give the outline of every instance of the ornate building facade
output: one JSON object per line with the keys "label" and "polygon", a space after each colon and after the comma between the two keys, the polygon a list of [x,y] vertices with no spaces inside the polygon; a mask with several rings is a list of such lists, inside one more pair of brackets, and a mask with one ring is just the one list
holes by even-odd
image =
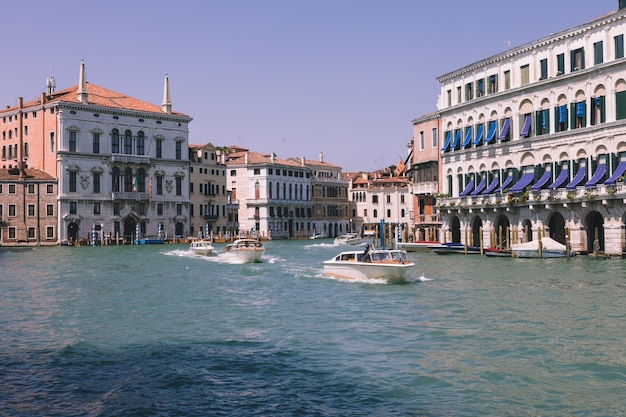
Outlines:
{"label": "ornate building facade", "polygon": [[441,152],[442,192],[450,197],[438,200],[442,218],[444,239],[493,246],[536,239],[541,233],[564,243],[569,238],[573,249],[582,252],[591,251],[595,243],[608,254],[622,254],[626,246],[625,188],[622,180],[626,169],[626,59],[624,53],[624,36],[626,32],[626,10],[620,1],[619,10],[582,25],[565,30],[463,67],[438,78],[441,88],[438,106],[443,134]]}
{"label": "ornate building facade", "polygon": [[127,242],[140,237],[155,236],[170,237],[183,235],[189,231],[188,205],[189,197],[188,125],[192,118],[172,110],[167,75],[164,84],[162,106],[154,105],[86,82],[84,63],[81,62],[78,85],[56,92],[52,83],[39,99],[26,103],[20,99],[17,106],[0,110],[2,121],[3,149],[10,146],[17,164],[42,170],[58,180],[57,201],[57,237],[59,241],[89,239],[95,234],[124,238]]}

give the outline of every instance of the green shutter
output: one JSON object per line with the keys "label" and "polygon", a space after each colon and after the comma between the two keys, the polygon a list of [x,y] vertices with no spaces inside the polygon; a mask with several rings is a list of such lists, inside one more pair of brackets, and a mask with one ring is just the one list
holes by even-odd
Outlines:
{"label": "green shutter", "polygon": [[601,99],[600,108],[600,121],[601,123],[605,123],[606,121],[606,98],[605,96],[601,96],[600,99]]}
{"label": "green shutter", "polygon": [[619,120],[626,119],[626,91],[622,91],[615,94],[616,104],[616,119]]}
{"label": "green shutter", "polygon": [[543,166],[540,163],[539,165],[535,165],[534,170],[534,181],[532,182],[536,182],[542,175],[544,171],[545,171]]}

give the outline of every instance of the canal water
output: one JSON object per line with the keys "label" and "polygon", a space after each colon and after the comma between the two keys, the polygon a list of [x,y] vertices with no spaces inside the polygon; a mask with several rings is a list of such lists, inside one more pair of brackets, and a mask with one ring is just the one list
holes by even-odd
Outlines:
{"label": "canal water", "polygon": [[0,248],[0,416],[615,416],[626,415],[626,261],[587,258],[536,260],[410,253],[417,265],[405,284],[349,282],[323,277],[321,263],[341,250],[328,241],[268,241],[262,264],[235,264],[223,256],[201,257],[190,254],[185,245],[167,245],[14,249]]}

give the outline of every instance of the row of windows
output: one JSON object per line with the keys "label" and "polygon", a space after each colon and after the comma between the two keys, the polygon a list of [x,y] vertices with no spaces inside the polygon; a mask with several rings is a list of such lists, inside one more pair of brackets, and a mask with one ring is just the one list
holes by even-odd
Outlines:
{"label": "row of windows", "polygon": [[[17,232],[18,228],[9,226],[7,229],[7,240],[17,240]],[[46,235],[45,239],[50,240],[55,240],[55,226],[46,226]],[[36,227],[29,227],[26,229],[27,233],[27,239],[31,240],[37,238],[36,231]],[[1,229],[0,232],[1,235]]]}
{"label": "row of windows", "polygon": [[[3,145],[2,148],[2,160],[7,160],[16,159],[19,157],[18,154],[18,146],[19,145],[16,144],[12,145]],[[28,144],[26,141],[24,144],[24,152],[23,157],[28,157]]]}
{"label": "row of windows", "polygon": [[[37,189],[36,185],[31,183],[32,184],[26,184],[26,190],[27,194],[35,195]],[[16,184],[7,184],[7,190],[8,194],[16,194]],[[54,184],[46,184],[46,194],[50,195],[54,195]],[[0,184],[0,194],[3,194],[4,184]]]}
{"label": "row of windows", "polygon": [[[431,135],[431,140],[432,148],[437,148],[438,146],[438,128],[434,127],[436,128],[432,128]],[[419,135],[419,148],[420,150],[424,150],[426,145],[425,144],[425,132],[420,130]]]}
{"label": "row of windows", "polygon": [[[226,206],[215,205],[211,204],[199,204],[199,216],[206,216],[208,221],[217,220],[217,216],[219,218],[220,206],[222,210],[222,216],[225,217],[226,215]],[[189,208],[190,212],[189,211],[190,216],[194,216],[194,205],[190,204]]]}
{"label": "row of windows", "polygon": [[[128,167],[123,172],[117,167],[113,167],[111,175],[111,190],[114,192],[146,192],[146,174],[144,169],[140,168],[133,173],[132,169]],[[77,192],[78,184],[78,171],[68,171],[68,192]],[[91,173],[92,187],[92,192],[97,194],[101,192],[101,174],[97,172]],[[164,176],[160,175],[155,175],[155,189],[156,195],[163,195]],[[182,177],[175,177],[175,193],[178,197],[182,195]],[[149,188],[148,192],[152,191],[152,184],[149,184]]]}
{"label": "row of windows", "polygon": [[[301,200],[310,201],[310,189],[308,184],[305,189],[302,184],[289,184],[288,187],[286,183],[276,183],[274,189],[273,182],[268,182],[268,198],[271,199],[275,198],[278,199]],[[260,200],[260,184],[257,180],[255,184],[255,198]]]}
{"label": "row of windows", "polygon": [[[293,208],[289,207],[275,207],[269,206],[269,217],[290,217],[294,216],[297,218],[312,217],[312,209],[309,207],[297,207]],[[255,213],[255,217],[259,217],[256,211]],[[290,210],[294,210],[293,212]]]}
{"label": "row of windows", "polygon": [[[6,124],[8,119],[8,123],[11,123],[13,120],[13,115],[9,115],[11,116],[6,116],[2,118],[3,124]],[[37,118],[37,113],[38,112],[35,111],[31,112],[33,120]],[[28,120],[28,112],[24,112],[23,114],[23,118],[24,120]],[[16,114],[15,116],[15,120],[17,123],[18,119],[18,117]]]}
{"label": "row of windows", "polygon": [[[374,204],[378,204],[379,202],[379,196],[373,193],[372,198],[372,203]],[[392,204],[392,195],[388,194],[386,196],[386,204]],[[362,201],[365,201],[365,193],[357,193],[357,198],[362,198],[361,202]],[[404,204],[405,202],[405,196],[404,194],[400,194],[400,204]],[[359,201],[357,200],[352,200],[355,201]]]}
{"label": "row of windows", "polygon": [[[215,184],[209,183],[199,183],[199,193],[206,195],[218,195],[220,190],[220,186]],[[189,190],[190,194],[194,194],[194,183],[189,183]],[[226,195],[226,189],[225,185],[222,185],[222,195]]]}
{"label": "row of windows", "polygon": [[[294,177],[299,178],[310,178],[310,172],[296,171],[292,170],[282,169],[282,176]],[[268,175],[272,175],[281,176],[281,169],[277,168],[276,169],[272,168],[268,168]],[[261,168],[253,168],[253,175],[261,175]],[[230,172],[231,177],[237,177],[237,172],[233,168]]]}
{"label": "row of windows", "polygon": [[[147,207],[146,203],[141,202],[136,204],[136,208],[139,215],[143,216],[147,215]],[[100,202],[91,202],[93,215],[102,215],[101,204]],[[69,201],[69,214],[78,214],[78,201]],[[121,211],[121,204],[117,202],[113,204],[113,215],[119,216]],[[156,206],[157,215],[162,216],[164,213],[164,207],[163,203],[157,203]],[[176,204],[176,215],[182,215],[183,209],[182,204]]]}
{"label": "row of windows", "polygon": [[[373,209],[372,212],[372,217],[374,218],[378,218],[378,209]],[[391,218],[392,214],[391,209],[387,209],[386,212],[386,218]],[[405,218],[406,213],[405,209],[401,209],[400,212],[400,218]],[[368,210],[364,208],[364,212],[363,217],[367,217],[368,215]]]}
{"label": "row of windows", "polygon": [[[28,204],[27,206],[26,215],[29,217],[34,217],[38,215],[35,204]],[[17,205],[13,204],[8,204],[7,207],[8,211],[7,212],[8,217],[17,217]],[[46,204],[46,210],[45,215],[49,217],[54,215],[54,204]],[[4,209],[2,204],[0,204],[0,219],[4,218],[3,217],[3,211]]]}
{"label": "row of windows", "polygon": [[[212,168],[210,174],[211,175],[218,176],[223,175],[221,176],[226,176],[226,171],[224,170],[216,169]],[[209,169],[207,168],[199,167],[198,172],[200,174],[210,175],[209,174]],[[194,172],[194,167],[190,166],[189,170],[191,174],[192,173]]]}
{"label": "row of windows", "polygon": [[[464,87],[457,86],[456,95],[456,104],[485,96],[487,94],[493,94],[498,92],[502,89],[498,82],[499,74],[492,74],[485,78],[482,78],[472,82],[466,83]],[[569,67],[566,69],[566,53],[561,53],[556,55],[556,68],[553,75],[559,76],[565,74],[567,69],[572,72],[584,69],[586,65],[585,52],[584,47],[569,51]],[[598,65],[605,62],[605,46],[603,41],[598,41],[593,44],[593,64]],[[615,59],[619,59],[624,58],[624,35],[620,34],[613,38],[613,49]],[[524,64],[519,67],[519,86],[527,85],[531,82],[530,65]],[[539,62],[539,80],[547,79],[551,75],[548,58],[542,58]],[[507,70],[503,72],[504,82],[504,90],[511,89],[511,71]],[[452,106],[452,88],[446,91],[447,107]]]}
{"label": "row of windows", "polygon": [[[523,138],[542,135],[576,129],[606,122],[606,96],[599,96],[585,100],[557,106],[551,109],[547,108],[528,113],[520,114],[518,120],[520,128],[519,133],[519,138]],[[511,117],[506,117],[501,119],[455,129],[446,131],[444,144],[441,150],[445,152],[492,144],[498,141],[504,142],[512,139],[511,124]],[[626,119],[626,91],[615,93],[615,114],[616,120]]]}

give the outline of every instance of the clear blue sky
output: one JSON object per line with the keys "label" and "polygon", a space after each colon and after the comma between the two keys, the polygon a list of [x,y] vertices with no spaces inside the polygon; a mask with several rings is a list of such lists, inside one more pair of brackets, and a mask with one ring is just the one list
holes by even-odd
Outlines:
{"label": "clear blue sky", "polygon": [[280,157],[317,158],[322,151],[326,161],[342,166],[346,171],[371,170],[392,165],[407,154],[406,145],[412,137],[412,119],[435,110],[439,89],[436,77],[505,50],[591,20],[618,8],[618,0],[525,0],[519,3],[497,0],[460,1],[374,0],[230,0],[164,1],[158,0],[56,1],[22,0],[2,3],[0,28],[3,34],[3,58],[0,67],[0,106],[15,105],[19,96],[32,100],[45,90],[45,81],[52,69],[59,90],[78,84],[79,61],[84,58],[88,82],[160,105],[164,73],[169,73],[173,109],[193,116],[189,139],[192,144],[238,145],[262,152],[274,152]]}

